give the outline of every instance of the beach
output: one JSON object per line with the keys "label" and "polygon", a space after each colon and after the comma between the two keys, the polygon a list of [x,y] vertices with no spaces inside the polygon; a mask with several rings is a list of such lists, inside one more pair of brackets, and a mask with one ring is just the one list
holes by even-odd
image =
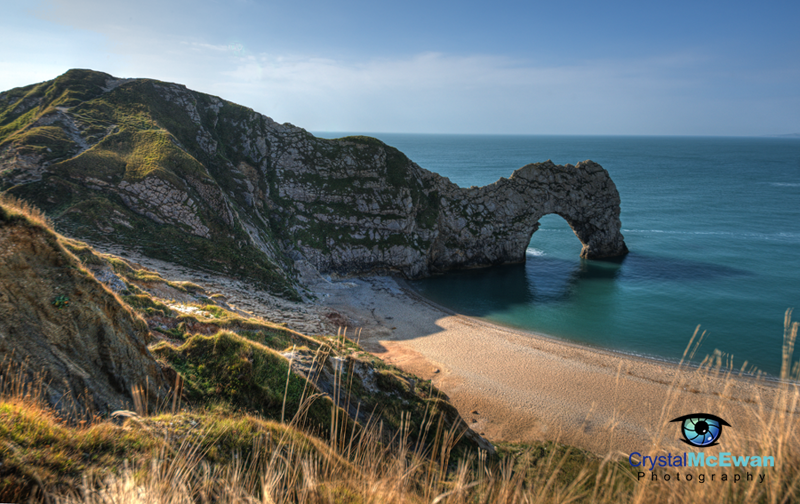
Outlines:
{"label": "beach", "polygon": [[728,373],[723,360],[720,372],[700,372],[696,367],[682,366],[573,344],[545,336],[524,332],[453,313],[415,294],[400,280],[382,275],[334,282],[320,282],[312,287],[323,305],[342,313],[348,319],[349,337],[358,338],[362,347],[380,358],[433,383],[449,397],[469,426],[492,442],[513,442],[556,441],[599,453],[627,454],[659,447],[670,451],[687,449],[680,441],[680,430],[670,420],[686,414],[702,412],[720,416],[741,434],[760,426],[773,403],[778,389],[775,382],[737,376],[739,370]]}

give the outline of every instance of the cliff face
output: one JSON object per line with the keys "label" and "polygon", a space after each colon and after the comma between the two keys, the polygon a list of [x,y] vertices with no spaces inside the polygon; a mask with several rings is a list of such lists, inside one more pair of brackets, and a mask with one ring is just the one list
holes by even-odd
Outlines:
{"label": "cliff face", "polygon": [[549,162],[525,166],[508,178],[481,188],[460,189],[449,180],[419,167],[396,149],[368,137],[322,140],[291,124],[280,124],[247,108],[173,84],[143,79],[121,80],[99,72],[73,70],[52,81],[0,93],[0,189],[30,201],[46,211],[60,229],[90,240],[112,241],[136,248],[151,256],[253,279],[286,296],[296,296],[297,273],[311,265],[321,272],[348,274],[391,270],[413,278],[454,268],[525,261],[525,250],[541,216],[555,212],[566,219],[584,245],[582,257],[598,258],[622,255],[627,251],[620,231],[619,195],[607,172],[594,162],[557,166]]}

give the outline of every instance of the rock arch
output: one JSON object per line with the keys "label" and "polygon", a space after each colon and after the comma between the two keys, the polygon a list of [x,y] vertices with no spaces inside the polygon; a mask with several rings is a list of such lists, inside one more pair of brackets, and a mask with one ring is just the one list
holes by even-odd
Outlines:
{"label": "rock arch", "polygon": [[581,162],[576,165],[557,165],[549,161],[543,163],[529,164],[517,170],[507,179],[503,178],[487,186],[462,189],[443,202],[440,212],[439,233],[429,255],[430,272],[443,271],[455,268],[486,266],[496,264],[525,262],[526,250],[541,218],[549,214],[556,214],[565,219],[583,245],[581,257],[591,259],[619,257],[628,252],[621,231],[619,194],[607,171],[592,161]]}

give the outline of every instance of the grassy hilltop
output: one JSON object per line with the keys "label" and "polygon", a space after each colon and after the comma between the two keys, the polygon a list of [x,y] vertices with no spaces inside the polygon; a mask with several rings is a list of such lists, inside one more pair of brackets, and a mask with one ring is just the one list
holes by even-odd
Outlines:
{"label": "grassy hilltop", "polygon": [[[236,215],[247,211],[238,188],[246,176],[229,168],[246,160],[226,138],[219,138],[219,148],[212,156],[198,147],[197,129],[183,105],[168,101],[157,92],[157,81],[132,81],[122,87],[108,75],[93,71],[72,70],[52,81],[0,93],[0,152],[7,164],[0,176],[1,188],[42,208],[61,231],[97,241],[112,241],[144,251],[148,255],[214,271],[247,276],[270,286],[274,291],[291,296],[297,295],[284,270],[283,258],[274,249],[272,256],[259,248]],[[134,184],[148,180],[155,195],[176,192],[194,200],[187,213],[168,216],[149,205],[145,194],[141,204],[126,205],[123,197],[137,198],[112,190],[122,184]],[[247,119],[253,111],[219,100],[219,113],[212,121],[221,125]],[[270,244],[279,219],[261,224],[258,238]],[[212,97],[198,94],[191,97],[207,101]]]}

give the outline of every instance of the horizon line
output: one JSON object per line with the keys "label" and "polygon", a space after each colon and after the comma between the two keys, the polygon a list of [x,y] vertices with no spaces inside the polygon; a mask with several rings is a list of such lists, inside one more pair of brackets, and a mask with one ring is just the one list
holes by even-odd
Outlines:
{"label": "horizon line", "polygon": [[317,130],[305,129],[311,134],[342,134],[346,136],[371,135],[415,135],[438,136],[539,136],[562,137],[566,136],[579,137],[612,137],[671,138],[751,138],[755,139],[776,138],[800,140],[800,133],[767,134],[757,135],[716,135],[712,134],[704,135],[672,134],[609,134],[587,133],[474,133],[408,132],[376,131],[343,130],[339,131],[333,130]]}

